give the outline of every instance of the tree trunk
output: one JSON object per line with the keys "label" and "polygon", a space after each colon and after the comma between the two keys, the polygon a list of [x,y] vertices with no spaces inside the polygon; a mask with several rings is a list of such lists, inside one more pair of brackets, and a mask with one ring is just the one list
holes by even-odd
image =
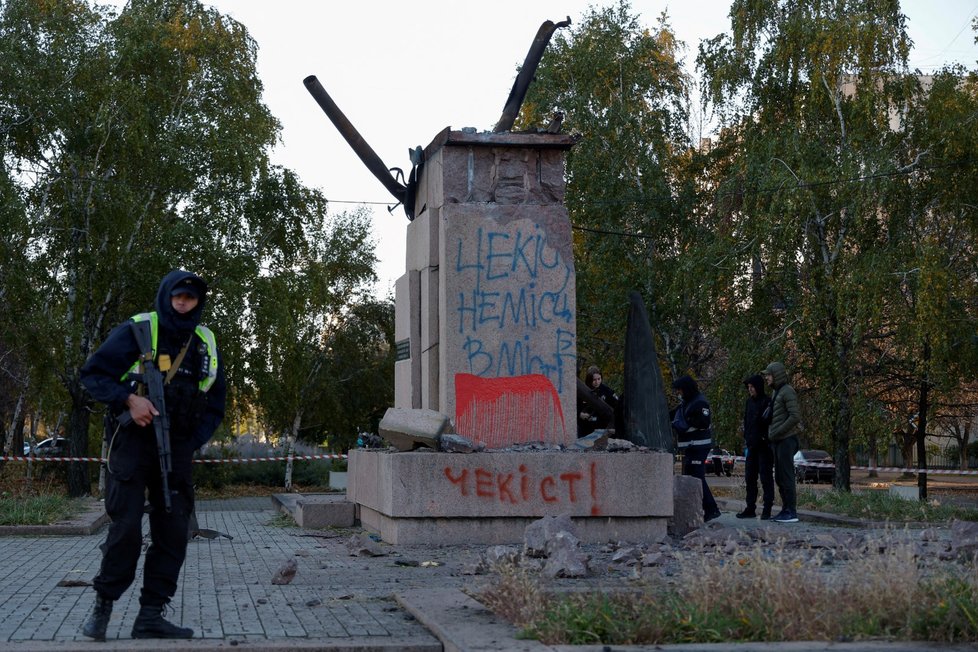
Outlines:
{"label": "tree trunk", "polygon": [[301,425],[302,415],[301,409],[296,412],[291,431],[288,436],[287,455],[287,459],[285,475],[285,487],[286,491],[292,491],[292,477],[294,462],[293,458],[295,443]]}
{"label": "tree trunk", "polygon": [[847,394],[843,394],[839,397],[838,410],[831,420],[834,449],[833,457],[836,469],[833,482],[834,489],[847,492],[851,491],[851,473],[849,455],[850,443],[851,407],[849,398]]}
{"label": "tree trunk", "polygon": [[[9,427],[5,437],[3,447],[3,451],[8,454],[20,454],[13,447],[18,424],[22,424],[22,420],[21,416],[23,411],[23,406],[25,398],[25,392],[22,392],[18,397]],[[20,432],[23,430],[21,425]]]}
{"label": "tree trunk", "polygon": [[[79,388],[78,397],[73,397],[68,426],[70,456],[75,457],[87,456],[88,437],[90,413]],[[88,466],[86,462],[70,462],[68,468],[68,492],[70,497],[78,497],[90,495],[90,483]]]}
{"label": "tree trunk", "polygon": [[916,439],[916,426],[912,426],[905,431],[899,431],[899,437],[900,449],[903,460],[904,471],[901,478],[911,478],[915,475],[912,470],[913,466],[914,446]]}
{"label": "tree trunk", "polygon": [[833,485],[836,490],[851,492],[850,445],[851,411],[851,400],[845,379],[849,376],[847,372],[850,355],[842,335],[839,333],[837,316],[832,312],[832,333],[836,341],[835,350],[835,370],[837,381],[832,383],[831,387],[838,388],[833,399],[837,403],[837,408],[831,419],[832,437],[834,446],[833,457],[835,465],[835,471]]}
{"label": "tree trunk", "polygon": [[970,438],[970,428],[971,424],[969,421],[965,426],[963,435],[959,440],[959,466],[961,471],[966,471],[968,468],[968,446]]}
{"label": "tree trunk", "polygon": [[875,433],[869,436],[869,440],[868,465],[870,469],[868,473],[868,477],[873,478],[878,478],[878,473],[877,469],[878,465],[877,444],[877,437]]}
{"label": "tree trunk", "polygon": [[927,428],[927,418],[929,394],[929,384],[926,371],[929,365],[930,355],[930,347],[929,342],[924,342],[923,357],[924,376],[920,384],[918,402],[918,421],[916,437],[916,444],[918,460],[918,498],[922,502],[927,500],[927,476],[926,471],[927,467],[926,450],[925,444]]}

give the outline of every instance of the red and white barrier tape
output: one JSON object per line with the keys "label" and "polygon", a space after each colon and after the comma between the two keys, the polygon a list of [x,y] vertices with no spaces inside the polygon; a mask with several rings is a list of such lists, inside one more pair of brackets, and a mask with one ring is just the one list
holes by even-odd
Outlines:
{"label": "red and white barrier tape", "polygon": [[[930,469],[920,470],[915,468],[895,467],[879,467],[857,466],[849,466],[850,470],[907,473],[911,473],[915,474],[919,473],[943,475],[978,475],[978,470],[964,470]],[[794,466],[803,466],[819,468],[835,468],[834,463],[805,462],[795,462]],[[743,462],[747,459],[741,456],[724,456],[720,458],[723,462],[731,460]],[[707,464],[711,464],[712,457],[707,459]]]}
{"label": "red and white barrier tape", "polygon": [[[303,460],[338,459],[348,459],[346,454],[325,454],[323,455],[302,455],[249,458],[209,459],[208,458],[194,459],[193,463],[209,464],[232,463],[252,463],[272,461]],[[36,456],[32,458],[25,456],[0,456],[0,461],[28,461],[32,460],[36,462],[96,462],[103,463],[107,459],[98,457],[74,457],[52,456]]]}
{"label": "red and white barrier tape", "polygon": [[[70,462],[106,462],[105,458],[91,457],[36,456],[32,458],[27,456],[0,456],[0,461]],[[204,464],[243,463],[256,463],[274,461],[288,461],[290,456],[269,456],[271,457],[214,459],[208,458],[194,459],[193,463]],[[893,467],[850,466],[850,470],[859,470],[883,472],[918,473],[922,471],[913,468]],[[323,454],[321,455],[292,455],[291,460],[297,460],[347,459],[349,455],[341,454]],[[978,471],[970,471],[935,469],[926,469],[921,472],[928,474],[953,475],[978,475]],[[834,464],[810,462],[798,462],[796,466],[806,466],[820,468],[834,468]],[[743,462],[746,458],[738,456],[733,459]]]}

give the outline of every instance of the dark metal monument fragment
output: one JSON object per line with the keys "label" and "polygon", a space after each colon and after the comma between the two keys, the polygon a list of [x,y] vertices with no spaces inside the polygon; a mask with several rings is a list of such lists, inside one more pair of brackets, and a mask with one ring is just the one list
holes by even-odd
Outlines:
{"label": "dark metal monument fragment", "polygon": [[624,408],[625,436],[631,442],[661,451],[673,452],[673,438],[661,371],[659,367],[654,337],[652,333],[643,300],[638,292],[633,291],[628,295],[630,304],[626,330],[624,364],[624,389],[623,402]]}

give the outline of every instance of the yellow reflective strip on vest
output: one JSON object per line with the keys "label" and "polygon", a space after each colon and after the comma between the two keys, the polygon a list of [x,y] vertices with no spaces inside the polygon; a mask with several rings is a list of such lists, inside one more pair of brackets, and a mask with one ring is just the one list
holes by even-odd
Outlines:
{"label": "yellow reflective strip on vest", "polygon": [[[199,324],[195,330],[195,334],[205,343],[209,357],[207,374],[199,383],[200,392],[207,392],[213,385],[217,378],[218,364],[216,338],[210,329]],[[153,358],[156,359],[158,338],[158,314],[154,311],[146,313],[139,313],[130,319],[134,322],[149,321],[151,332],[151,341]],[[123,381],[131,373],[138,371],[139,364],[138,360],[123,377]]]}
{"label": "yellow reflective strip on vest", "polygon": [[206,344],[209,358],[208,363],[207,374],[199,383],[199,390],[206,393],[213,385],[217,376],[218,364],[216,340],[211,330],[204,326],[198,325],[195,330],[196,335]]}
{"label": "yellow reflective strip on vest", "polygon": [[[158,325],[158,316],[156,312],[139,313],[130,318],[130,321],[138,323],[145,321],[150,321],[152,355],[155,360],[156,356]],[[138,373],[140,362],[137,360],[123,376],[122,380],[126,379],[129,373]]]}

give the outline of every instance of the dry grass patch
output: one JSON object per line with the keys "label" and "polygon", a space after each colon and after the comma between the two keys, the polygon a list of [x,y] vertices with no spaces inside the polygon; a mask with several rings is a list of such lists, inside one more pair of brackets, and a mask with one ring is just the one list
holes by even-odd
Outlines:
{"label": "dry grass patch", "polygon": [[538,639],[547,644],[655,644],[701,642],[817,640],[831,641],[876,639],[941,641],[948,642],[978,641],[978,576],[974,565],[947,564],[938,568],[924,565],[911,545],[890,541],[883,537],[844,563],[835,560],[830,551],[788,550],[783,547],[758,544],[732,556],[684,553],[677,582],[656,576],[624,592],[548,595],[539,578],[511,564],[498,567],[492,583],[476,596],[488,607],[521,628],[523,637]]}

